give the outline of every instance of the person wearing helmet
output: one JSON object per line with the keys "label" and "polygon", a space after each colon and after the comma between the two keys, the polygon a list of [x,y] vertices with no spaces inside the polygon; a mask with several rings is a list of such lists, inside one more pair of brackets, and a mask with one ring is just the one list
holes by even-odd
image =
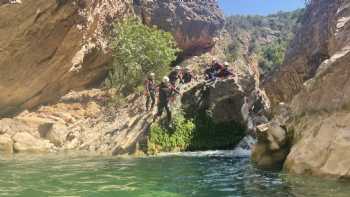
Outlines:
{"label": "person wearing helmet", "polygon": [[217,73],[222,69],[225,67],[220,63],[218,61],[215,57],[212,62],[212,65],[211,66],[216,73]]}
{"label": "person wearing helmet", "polygon": [[156,91],[157,87],[155,80],[155,75],[154,73],[150,73],[148,77],[145,82],[145,86],[146,104],[146,111],[149,111],[153,109],[155,104],[156,95]]}
{"label": "person wearing helmet", "polygon": [[170,98],[172,97],[173,93],[179,93],[176,89],[172,87],[170,83],[170,79],[166,76],[165,76],[162,81],[162,82],[159,86],[159,92],[158,107],[158,111],[156,115],[155,114],[155,119],[161,116],[162,116],[164,109],[165,109],[167,116],[167,121],[169,125],[170,123],[172,118],[171,111],[169,105]]}
{"label": "person wearing helmet", "polygon": [[224,63],[224,67],[218,71],[217,76],[217,77],[222,78],[226,78],[234,75],[229,69],[229,64],[230,63],[226,62]]}
{"label": "person wearing helmet", "polygon": [[196,78],[192,72],[191,71],[189,67],[186,67],[183,72],[181,80],[181,83],[184,84],[190,83],[192,80],[192,79],[196,79]]}
{"label": "person wearing helmet", "polygon": [[173,70],[174,71],[171,71],[168,77],[171,85],[175,87],[176,87],[176,84],[179,79],[180,81],[182,77],[181,76],[181,68],[180,66],[176,66]]}

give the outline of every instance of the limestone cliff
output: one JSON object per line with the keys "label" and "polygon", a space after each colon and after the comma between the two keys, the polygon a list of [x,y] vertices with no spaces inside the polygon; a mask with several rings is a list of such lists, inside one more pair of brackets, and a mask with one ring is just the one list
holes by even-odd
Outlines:
{"label": "limestone cliff", "polygon": [[0,6],[0,114],[5,115],[52,101],[56,100],[70,89],[81,88],[94,84],[104,78],[106,71],[106,67],[109,57],[105,55],[106,45],[106,38],[104,34],[113,19],[120,18],[132,13],[127,1],[115,0],[110,1],[104,0],[76,1],[36,0],[26,0],[16,4],[4,4]]}
{"label": "limestone cliff", "polygon": [[203,0],[182,1],[168,0],[157,1],[135,0],[134,3],[136,12],[142,19],[145,24],[156,26],[167,31],[172,32],[179,46],[185,55],[190,55],[197,54],[212,48],[215,44],[215,38],[223,27],[225,22],[223,14],[219,9],[217,1]]}
{"label": "limestone cliff", "polygon": [[[39,105],[57,101],[59,97],[73,89],[83,89],[90,86],[99,84],[106,75],[110,58],[108,51],[108,32],[113,22],[128,16],[135,16],[135,12],[141,8],[145,23],[151,25],[157,25],[165,30],[170,31],[174,34],[180,47],[185,50],[196,48],[206,48],[212,46],[215,34],[223,26],[223,19],[216,3],[209,3],[203,1],[184,3],[175,3],[175,1],[153,1],[152,5],[148,6],[149,1],[113,0],[27,0],[19,1],[1,0],[0,5],[0,116],[7,116],[26,109],[31,109]],[[152,20],[146,20],[146,16],[152,18]]]}
{"label": "limestone cliff", "polygon": [[286,128],[292,144],[290,152],[287,157],[284,167],[287,171],[299,174],[309,174],[323,176],[350,177],[349,170],[349,149],[350,145],[349,136],[350,132],[349,117],[349,85],[350,36],[350,0],[313,0],[308,7],[304,17],[302,26],[288,51],[285,63],[265,85],[269,95],[275,105],[281,101],[289,103],[288,121],[281,121]]}

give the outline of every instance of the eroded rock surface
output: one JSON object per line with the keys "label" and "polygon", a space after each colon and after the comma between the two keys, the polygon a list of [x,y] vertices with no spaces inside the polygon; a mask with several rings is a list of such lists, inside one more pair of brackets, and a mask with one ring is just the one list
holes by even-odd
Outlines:
{"label": "eroded rock surface", "polygon": [[191,55],[203,51],[205,51],[213,47],[215,43],[215,38],[223,27],[224,25],[224,18],[223,14],[219,8],[217,1],[203,0],[184,1],[166,0],[159,1],[151,0],[153,1],[145,0],[136,0],[134,4],[136,12],[142,19],[145,24],[154,25],[166,31],[172,32],[180,48],[184,50],[184,55]]}
{"label": "eroded rock surface", "polygon": [[90,0],[80,1],[76,0],[68,1],[46,0],[26,0],[19,4],[7,4],[0,5],[0,115],[6,115],[52,101],[56,100],[70,89],[86,87],[95,84],[105,76],[107,63],[110,58],[106,54],[106,41],[105,33],[113,19],[120,18],[127,15],[131,11],[126,1],[118,0]]}
{"label": "eroded rock surface", "polygon": [[0,151],[10,153],[14,152],[25,153],[43,153],[66,150],[80,150],[93,152],[106,155],[133,153],[146,138],[146,134],[149,124],[152,119],[152,114],[143,112],[143,102],[142,98],[136,96],[128,99],[129,104],[118,107],[108,106],[106,102],[110,99],[111,93],[96,89],[78,92],[71,92],[60,99],[58,103],[54,105],[40,107],[38,110],[31,112],[26,111],[11,119],[6,118],[0,120]]}
{"label": "eroded rock surface", "polygon": [[349,65],[350,59],[350,1],[346,0],[335,1],[331,0],[313,0],[307,10],[303,21],[303,25],[299,31],[288,52],[285,63],[267,84],[267,90],[275,105],[281,101],[289,102],[289,106],[291,110],[291,115],[286,126],[289,136],[291,136],[292,146],[283,167],[289,172],[300,174],[308,174],[320,176],[329,176],[339,178],[349,177],[350,167],[348,157],[350,153],[350,134],[349,115],[350,91],[349,87],[350,69]]}
{"label": "eroded rock surface", "polygon": [[204,49],[209,48],[214,45],[214,38],[216,34],[223,26],[223,17],[218,8],[217,3],[202,1],[187,1],[182,3],[177,1],[143,1],[134,7],[137,1],[125,0],[37,0],[11,1],[1,0],[0,5],[0,117],[11,115],[21,111],[56,101],[70,90],[79,90],[99,84],[105,77],[111,57],[108,51],[108,37],[112,23],[129,16],[135,16],[135,12],[141,12],[141,17],[146,24],[158,26],[164,30],[172,32],[181,48],[185,50]]}

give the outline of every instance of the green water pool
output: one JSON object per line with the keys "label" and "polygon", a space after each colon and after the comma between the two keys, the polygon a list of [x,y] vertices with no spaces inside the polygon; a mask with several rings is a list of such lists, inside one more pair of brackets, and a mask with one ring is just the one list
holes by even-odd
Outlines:
{"label": "green water pool", "polygon": [[132,157],[104,157],[98,156],[53,154],[44,156],[19,155],[9,158],[0,158],[0,196],[43,197],[49,196],[56,197],[177,197],[227,197],[252,196],[281,197],[285,196],[350,197],[350,184],[343,182],[338,182],[316,178],[292,177],[279,172],[260,171],[251,164],[249,157],[236,157],[228,152],[204,152],[198,153],[171,155],[155,157],[136,158]]}

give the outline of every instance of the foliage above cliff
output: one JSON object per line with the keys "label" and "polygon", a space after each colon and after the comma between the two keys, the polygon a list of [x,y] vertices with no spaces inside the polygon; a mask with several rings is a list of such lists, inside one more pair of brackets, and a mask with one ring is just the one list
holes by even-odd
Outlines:
{"label": "foliage above cliff", "polygon": [[166,74],[169,70],[170,63],[176,59],[176,54],[178,51],[173,36],[169,33],[158,29],[154,27],[149,27],[144,25],[136,19],[129,19],[114,25],[114,35],[110,45],[113,51],[113,60],[108,79],[108,85],[126,91],[131,91],[141,84],[145,76],[150,72],[156,73],[156,76],[160,77]]}
{"label": "foliage above cliff", "polygon": [[258,58],[262,74],[270,71],[283,62],[285,52],[289,42],[294,36],[295,30],[299,24],[299,18],[304,12],[303,8],[292,12],[279,12],[279,13],[266,16],[243,16],[239,15],[235,16],[230,16],[226,18],[226,23],[225,28],[229,36],[230,43],[228,45],[225,51],[227,57],[232,61],[233,61],[246,55],[251,56],[255,55]]}

